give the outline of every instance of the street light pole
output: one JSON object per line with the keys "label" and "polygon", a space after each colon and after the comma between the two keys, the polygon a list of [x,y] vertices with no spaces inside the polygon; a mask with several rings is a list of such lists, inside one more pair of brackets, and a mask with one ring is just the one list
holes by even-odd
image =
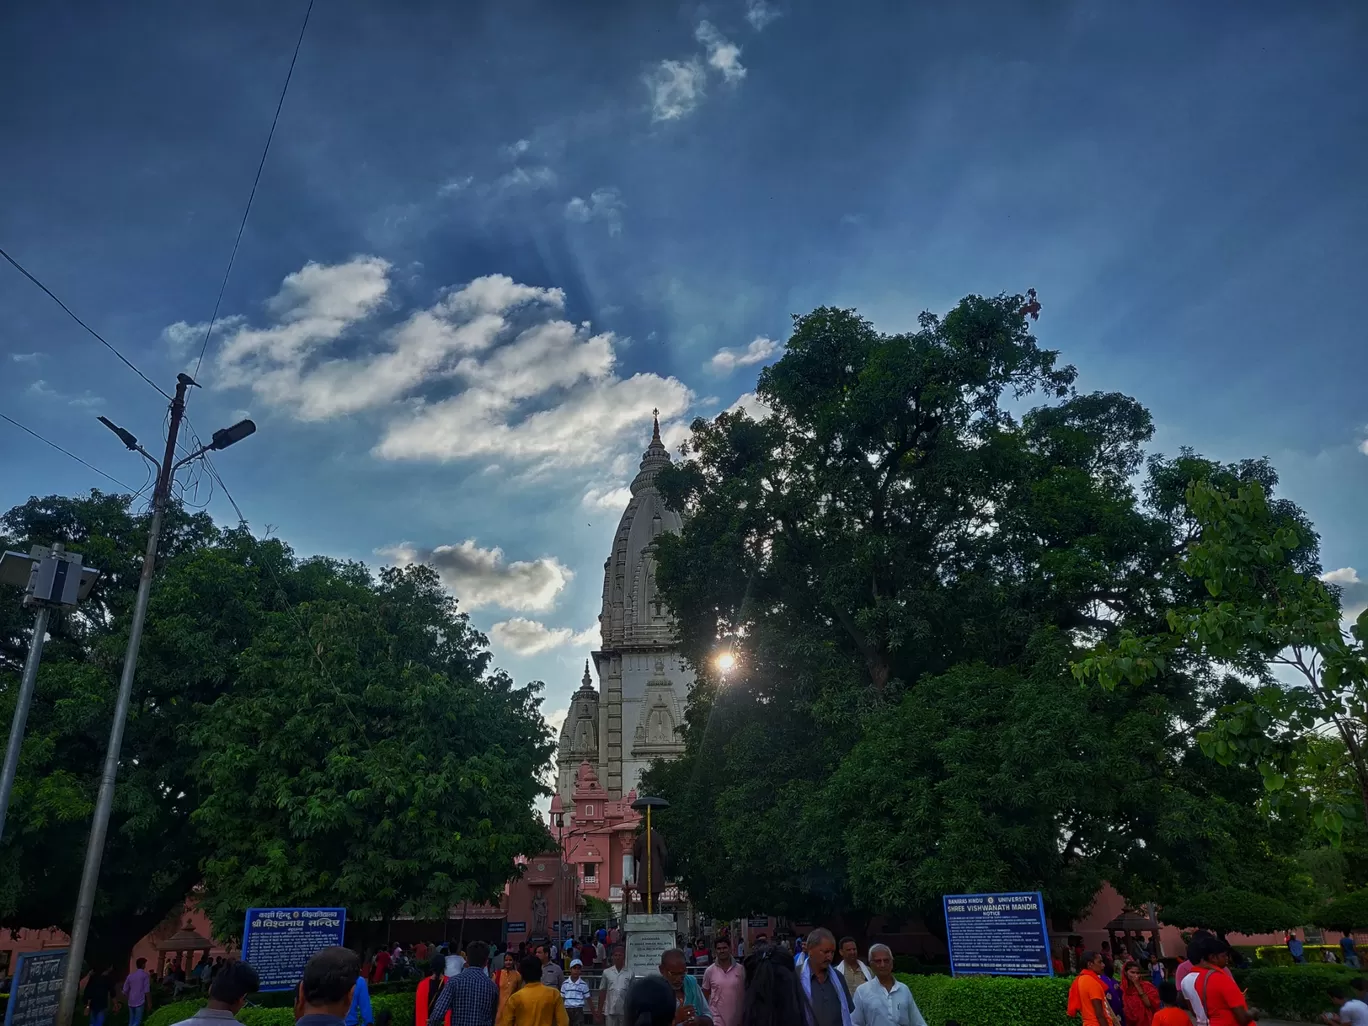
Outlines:
{"label": "street light pole", "polygon": [[34,546],[30,553],[6,552],[0,558],[0,580],[25,587],[24,605],[36,608],[33,631],[13,714],[10,734],[0,775],[0,839],[2,839],[22,747],[23,735],[34,692],[50,616],[52,609],[73,608],[88,592],[98,574],[96,570],[81,565],[81,555],[68,556],[62,543],[55,543],[49,548]]}
{"label": "street light pole", "polygon": [[175,394],[170,407],[170,417],[163,459],[158,463],[139,446],[136,438],[103,417],[99,418],[133,451],[139,451],[159,467],[152,499],[152,517],[104,765],[88,844],[74,918],[56,1022],[56,1026],[72,1026],[105,843],[113,801],[120,755],[141,640],[149,603],[160,533],[175,470],[213,449],[223,449],[255,432],[255,426],[249,419],[215,433],[211,442],[177,462],[176,445],[185,410],[185,398],[189,387],[198,387],[189,375],[179,373]]}

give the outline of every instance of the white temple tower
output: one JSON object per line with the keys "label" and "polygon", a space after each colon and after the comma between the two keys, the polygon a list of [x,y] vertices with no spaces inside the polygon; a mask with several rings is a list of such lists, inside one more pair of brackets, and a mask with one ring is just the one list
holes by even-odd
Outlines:
{"label": "white temple tower", "polygon": [[[620,520],[606,565],[600,623],[602,649],[592,654],[600,686],[595,694],[586,673],[583,686],[576,692],[562,730],[558,755],[558,789],[564,802],[570,802],[577,765],[587,758],[593,765],[610,798],[620,798],[638,787],[640,776],[654,759],[678,757],[683,751],[682,729],[685,700],[693,678],[679,655],[670,615],[656,589],[653,541],[665,531],[679,533],[683,524],[678,514],[666,508],[654,484],[658,470],[672,461],[660,438],[658,419],[630,490],[632,497]],[[591,737],[595,752],[585,751]]]}

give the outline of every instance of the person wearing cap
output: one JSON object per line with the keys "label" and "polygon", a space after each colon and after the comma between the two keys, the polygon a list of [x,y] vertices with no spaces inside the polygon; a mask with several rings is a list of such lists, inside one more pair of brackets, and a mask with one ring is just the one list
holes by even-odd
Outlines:
{"label": "person wearing cap", "polygon": [[575,957],[570,963],[569,976],[561,985],[560,990],[570,1026],[585,1026],[585,1016],[590,994],[589,982],[582,978],[583,961]]}

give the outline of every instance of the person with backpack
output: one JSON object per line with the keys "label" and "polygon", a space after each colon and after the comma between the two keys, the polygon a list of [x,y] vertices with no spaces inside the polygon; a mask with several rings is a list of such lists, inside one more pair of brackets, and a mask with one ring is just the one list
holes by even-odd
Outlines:
{"label": "person with backpack", "polygon": [[[428,975],[419,981],[415,995],[415,1009],[414,1026],[427,1026],[434,1004],[448,981],[444,973],[445,957],[438,955],[431,958],[428,965]],[[448,1010],[443,1021],[444,1026],[451,1026],[451,1014]]]}
{"label": "person with backpack", "polygon": [[1244,995],[1227,969],[1231,952],[1228,943],[1218,940],[1219,948],[1208,955],[1203,964],[1200,979],[1196,980],[1195,987],[1209,1026],[1250,1026],[1255,1022]]}

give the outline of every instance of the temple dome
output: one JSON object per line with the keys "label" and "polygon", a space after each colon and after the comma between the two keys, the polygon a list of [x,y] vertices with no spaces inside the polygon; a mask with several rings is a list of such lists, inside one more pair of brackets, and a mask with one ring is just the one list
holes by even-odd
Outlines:
{"label": "temple dome", "polygon": [[632,496],[619,522],[610,556],[605,563],[605,578],[600,626],[603,650],[612,650],[634,647],[655,648],[672,646],[674,642],[670,614],[659,599],[655,579],[655,562],[649,547],[664,532],[680,533],[683,525],[679,514],[667,508],[655,485],[657,472],[672,461],[661,439],[658,418],[654,424],[653,435],[630,488]]}

